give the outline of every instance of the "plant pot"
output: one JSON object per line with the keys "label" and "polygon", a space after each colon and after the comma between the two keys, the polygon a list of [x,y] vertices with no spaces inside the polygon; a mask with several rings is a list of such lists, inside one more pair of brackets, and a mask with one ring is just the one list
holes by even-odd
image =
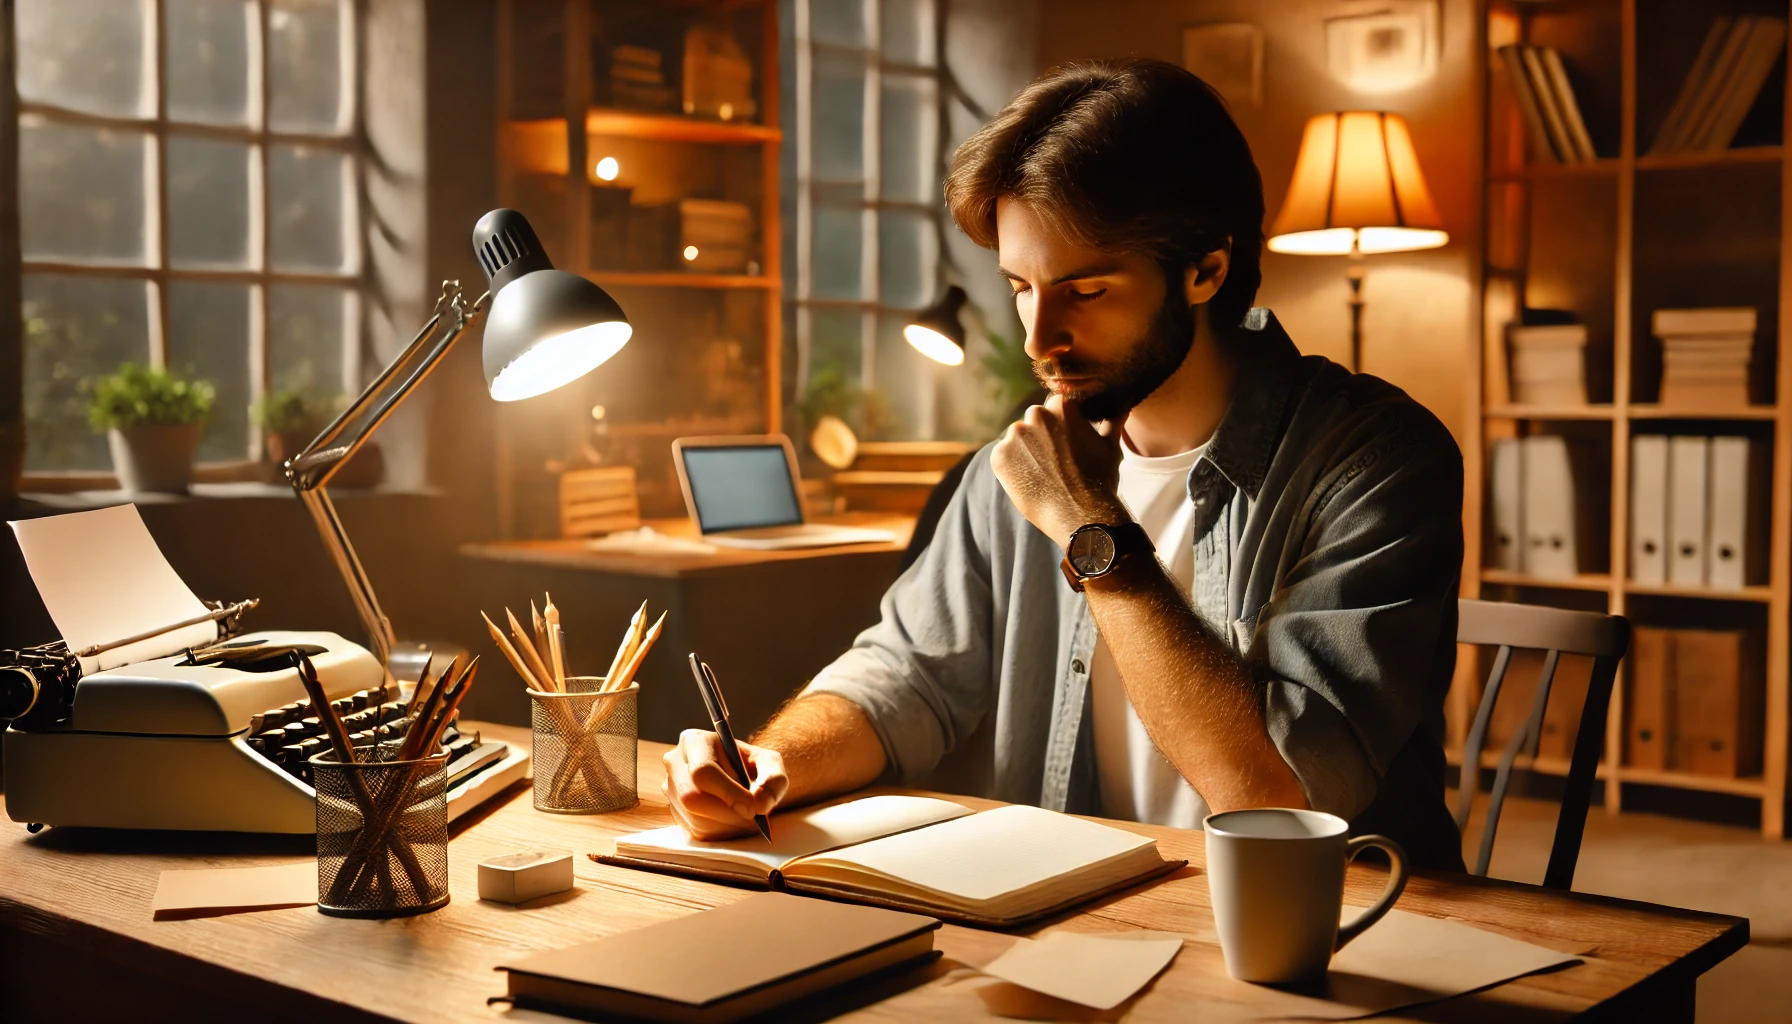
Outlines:
{"label": "plant pot", "polygon": [[193,463],[201,428],[199,424],[139,424],[108,430],[108,442],[115,473],[123,490],[135,492],[187,493],[192,477]]}

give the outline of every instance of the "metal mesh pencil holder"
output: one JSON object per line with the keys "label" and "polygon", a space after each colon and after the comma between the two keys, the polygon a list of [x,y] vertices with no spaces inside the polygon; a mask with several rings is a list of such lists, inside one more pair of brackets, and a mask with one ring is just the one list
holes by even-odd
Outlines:
{"label": "metal mesh pencil holder", "polygon": [[604,813],[633,807],[639,802],[636,782],[638,725],[637,707],[638,683],[612,693],[599,693],[604,677],[568,677],[566,694],[529,690],[532,703],[534,782],[533,804],[537,810],[555,813]]}
{"label": "metal mesh pencil holder", "polygon": [[382,761],[376,758],[391,751],[359,746],[354,764],[341,764],[332,750],[310,758],[316,795],[316,823],[319,911],[334,916],[382,918],[413,915],[434,910],[449,902],[447,790],[446,753],[416,760]]}

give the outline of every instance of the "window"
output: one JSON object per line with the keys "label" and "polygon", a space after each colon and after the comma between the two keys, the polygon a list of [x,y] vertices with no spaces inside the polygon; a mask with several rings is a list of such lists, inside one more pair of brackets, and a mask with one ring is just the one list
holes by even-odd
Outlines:
{"label": "window", "polygon": [[887,429],[893,435],[926,435],[933,421],[933,366],[902,340],[901,329],[913,312],[932,302],[938,286],[942,205],[939,160],[940,119],[935,0],[782,0],[785,135],[783,185],[786,249],[787,337],[793,339],[788,386],[799,401],[811,383],[828,374],[882,395],[896,419]]}
{"label": "window", "polygon": [[228,462],[258,458],[262,441],[249,416],[254,401],[271,389],[292,388],[325,398],[356,389],[360,357],[361,133],[356,101],[356,22],[354,0],[16,0],[17,67],[27,472],[107,470],[107,445],[87,425],[85,383],[127,361],[146,362],[213,382],[218,398],[200,445],[201,461]]}

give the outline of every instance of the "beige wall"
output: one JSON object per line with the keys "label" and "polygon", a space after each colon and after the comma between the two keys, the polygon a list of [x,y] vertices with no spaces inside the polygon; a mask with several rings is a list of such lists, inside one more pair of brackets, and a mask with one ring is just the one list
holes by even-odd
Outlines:
{"label": "beige wall", "polygon": [[[1265,28],[1264,104],[1234,111],[1262,169],[1269,217],[1274,217],[1286,189],[1303,124],[1311,114],[1344,109],[1384,109],[1404,114],[1412,127],[1419,158],[1453,241],[1438,251],[1370,257],[1364,291],[1364,369],[1392,381],[1429,407],[1461,439],[1471,413],[1468,376],[1473,367],[1475,320],[1472,273],[1479,229],[1476,177],[1480,148],[1477,90],[1474,73],[1474,5],[1467,0],[1441,0],[1441,59],[1437,77],[1419,88],[1380,96],[1359,96],[1329,78],[1325,67],[1324,20],[1339,13],[1342,4],[1319,0],[1042,0],[1039,21],[1041,68],[1079,57],[1143,56],[1180,62],[1182,27],[1211,22],[1252,22]],[[1303,351],[1348,361],[1349,325],[1344,258],[1265,254],[1261,302],[1274,310]]]}

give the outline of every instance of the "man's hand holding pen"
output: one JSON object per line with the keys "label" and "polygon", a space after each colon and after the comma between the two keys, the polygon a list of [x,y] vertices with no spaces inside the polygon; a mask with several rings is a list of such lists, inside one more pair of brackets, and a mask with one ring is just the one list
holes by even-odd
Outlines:
{"label": "man's hand holding pen", "polygon": [[737,741],[737,747],[752,779],[751,789],[738,783],[726,761],[718,733],[709,730],[687,729],[681,734],[678,744],[664,755],[666,778],[662,788],[675,821],[695,838],[708,840],[730,838],[755,832],[754,815],[769,815],[790,789],[781,754],[774,750]]}

